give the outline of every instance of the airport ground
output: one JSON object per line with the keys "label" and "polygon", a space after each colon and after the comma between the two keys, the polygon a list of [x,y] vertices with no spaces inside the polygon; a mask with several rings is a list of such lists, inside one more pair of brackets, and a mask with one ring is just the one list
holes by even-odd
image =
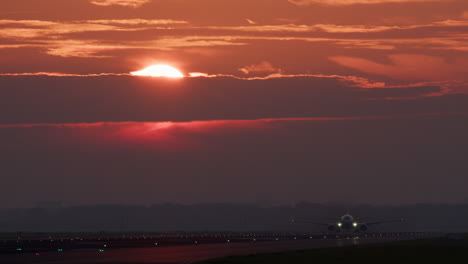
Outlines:
{"label": "airport ground", "polygon": [[[145,263],[192,263],[214,259],[212,263],[258,263],[296,263],[302,263],[315,254],[311,249],[342,248],[346,251],[349,246],[359,247],[369,245],[391,243],[401,241],[409,242],[423,239],[431,239],[441,234],[416,233],[377,233],[361,235],[351,234],[285,233],[217,233],[195,234],[171,234],[123,236],[116,236],[110,237],[104,236],[32,238],[12,240],[6,239],[0,241],[0,263],[16,264],[21,263],[68,263],[73,264],[108,263],[117,264],[130,263],[134,264]],[[280,262],[270,262],[269,258],[275,259]],[[224,258],[230,256],[248,256],[238,258],[234,257]],[[318,254],[327,254],[328,249]],[[288,259],[295,261],[281,262]],[[290,251],[294,253],[277,253]]]}
{"label": "airport ground", "polygon": [[325,248],[307,250],[288,252],[282,252],[244,256],[233,256],[201,262],[198,264],[267,264],[284,264],[289,263],[300,264],[311,263],[334,264],[350,263],[371,264],[415,264],[422,263],[426,264],[455,263],[468,263],[468,235],[463,239],[438,238],[371,244],[345,247]]}

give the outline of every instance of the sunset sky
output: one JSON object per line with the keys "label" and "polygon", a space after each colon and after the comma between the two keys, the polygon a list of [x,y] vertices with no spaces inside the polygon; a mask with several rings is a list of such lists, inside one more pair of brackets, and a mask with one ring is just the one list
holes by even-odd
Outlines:
{"label": "sunset sky", "polygon": [[[287,204],[303,200],[314,202],[345,202],[378,204],[467,202],[468,179],[468,1],[464,0],[17,0],[0,2],[0,160],[1,164],[0,207],[23,207],[54,200],[70,205],[113,203],[126,204],[224,202]],[[150,74],[167,74],[168,69],[176,78],[140,76]]]}

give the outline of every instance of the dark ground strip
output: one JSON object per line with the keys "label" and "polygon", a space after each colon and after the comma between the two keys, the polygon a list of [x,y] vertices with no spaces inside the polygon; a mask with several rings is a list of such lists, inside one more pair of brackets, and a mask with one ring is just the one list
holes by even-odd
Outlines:
{"label": "dark ground strip", "polygon": [[[362,245],[372,243],[380,243],[392,241],[411,240],[429,236],[429,234],[417,233],[393,233],[389,234],[370,234],[366,236],[328,235],[312,237],[300,236],[294,236],[278,238],[253,236],[240,238],[236,237],[226,237],[194,236],[179,238],[138,238],[134,237],[121,240],[98,240],[94,239],[85,243],[88,247],[57,249],[53,252],[34,252],[26,248],[17,253],[0,255],[0,262],[13,264],[20,263],[109,263],[115,264],[124,263],[188,263],[235,255],[245,255],[300,250],[315,248],[337,247],[355,245]],[[120,246],[118,250],[115,245]]]}
{"label": "dark ground strip", "polygon": [[468,260],[468,239],[455,240],[443,238],[431,239],[408,241],[402,241],[390,243],[365,245],[337,248],[324,248],[291,252],[277,253],[243,256],[234,256],[210,260],[203,262],[203,264],[259,264],[266,263],[270,264],[289,263],[299,264],[306,263],[324,263],[329,264],[348,263],[373,264],[377,263],[382,264],[409,263],[407,264],[426,263],[466,263]]}

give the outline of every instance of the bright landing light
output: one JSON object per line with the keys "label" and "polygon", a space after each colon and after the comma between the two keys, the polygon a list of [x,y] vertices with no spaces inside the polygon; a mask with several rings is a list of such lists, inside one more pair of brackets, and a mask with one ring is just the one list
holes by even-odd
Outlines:
{"label": "bright landing light", "polygon": [[153,65],[139,71],[131,72],[131,75],[138,76],[163,77],[172,78],[183,78],[184,76],[179,70],[171,66],[162,64],[157,64],[159,65]]}

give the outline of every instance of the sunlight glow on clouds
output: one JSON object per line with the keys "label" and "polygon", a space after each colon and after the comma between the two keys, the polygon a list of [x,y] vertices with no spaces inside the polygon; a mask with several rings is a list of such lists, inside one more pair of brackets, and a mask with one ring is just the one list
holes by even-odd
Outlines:
{"label": "sunlight glow on clouds", "polygon": [[171,66],[162,64],[157,64],[159,65],[153,65],[139,71],[131,72],[131,75],[138,76],[158,77],[177,78],[183,78],[184,74],[182,73],[177,69]]}
{"label": "sunlight glow on clouds", "polygon": [[256,73],[270,73],[274,72],[281,73],[281,69],[279,68],[274,67],[272,63],[267,61],[262,61],[261,63],[252,65],[246,66],[238,70],[245,74]]}
{"label": "sunlight glow on clouds", "polygon": [[208,73],[196,72],[190,72],[189,75],[191,77],[214,77],[217,75],[209,75]]}

